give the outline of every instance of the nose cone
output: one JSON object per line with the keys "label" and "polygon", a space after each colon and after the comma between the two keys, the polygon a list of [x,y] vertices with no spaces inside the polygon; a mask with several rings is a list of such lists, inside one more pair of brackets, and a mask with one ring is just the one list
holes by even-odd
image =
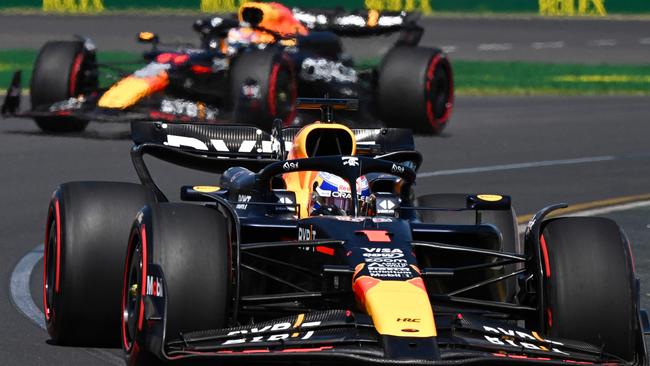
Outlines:
{"label": "nose cone", "polygon": [[361,276],[355,282],[353,288],[359,305],[372,317],[375,327],[379,334],[400,337],[413,337],[418,338],[433,337],[437,335],[433,312],[425,287],[421,278],[415,278],[403,281],[381,280],[367,276]]}

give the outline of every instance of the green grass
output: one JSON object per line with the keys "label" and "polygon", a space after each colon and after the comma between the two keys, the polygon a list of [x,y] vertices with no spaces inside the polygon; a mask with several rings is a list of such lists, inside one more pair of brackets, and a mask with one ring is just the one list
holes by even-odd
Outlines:
{"label": "green grass", "polygon": [[[454,70],[455,90],[458,95],[629,95],[650,95],[650,65],[604,65],[556,64],[525,62],[490,62],[453,60],[452,65]],[[23,69],[23,87],[28,87],[31,69],[37,53],[33,50],[0,50],[0,89],[4,89],[9,85],[13,71],[19,69]],[[99,63],[118,62],[129,62],[143,60],[139,54],[127,52],[98,52]],[[119,66],[127,70],[135,70],[140,65],[133,64]],[[361,67],[369,67],[378,62],[376,60],[359,63]],[[101,85],[108,85],[115,81],[107,78],[102,78]]]}
{"label": "green grass", "polygon": [[[29,49],[18,49],[16,50],[0,50],[0,90],[5,90],[10,83],[14,71],[18,70],[22,70],[22,87],[27,89],[30,83],[32,68],[37,55],[37,51]],[[117,67],[126,71],[131,71],[136,69],[144,63],[140,54],[131,52],[115,51],[107,51],[105,52],[99,52],[97,57],[99,63],[121,63]],[[107,86],[115,82],[114,78],[109,77],[109,75],[103,75],[100,79],[101,86]]]}
{"label": "green grass", "polygon": [[556,64],[525,62],[490,62],[456,61],[452,64],[458,94],[487,95],[528,95],[545,94],[568,95],[607,95],[611,94],[636,95],[650,95],[650,65],[595,65],[573,64]]}

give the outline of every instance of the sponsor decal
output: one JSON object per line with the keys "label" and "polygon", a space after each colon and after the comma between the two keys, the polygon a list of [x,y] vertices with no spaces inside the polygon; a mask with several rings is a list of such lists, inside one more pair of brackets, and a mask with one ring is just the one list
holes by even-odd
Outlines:
{"label": "sponsor decal", "polygon": [[412,278],[413,275],[403,252],[400,248],[373,248],[361,247],[363,259],[368,264],[367,268],[371,277],[380,278],[388,278],[392,279],[397,278]]}
{"label": "sponsor decal", "polygon": [[[297,326],[293,326],[292,323],[286,322],[247,329],[236,330],[232,331],[227,334],[229,336],[243,335],[246,337],[228,340],[221,344],[224,345],[277,341],[285,340],[291,338],[296,338],[302,340],[310,339],[313,335],[315,331],[309,330],[305,332],[299,332],[303,329],[319,326],[322,323],[319,321],[312,322],[304,322]],[[270,332],[276,333],[271,335],[260,335],[258,334]],[[278,333],[276,332],[287,330],[287,333]]]}
{"label": "sponsor decal", "polygon": [[392,164],[391,171],[393,173],[398,173],[396,174],[402,173],[405,171],[405,167],[396,164]]}
{"label": "sponsor decal", "polygon": [[349,167],[359,166],[358,157],[344,156],[345,157],[341,157],[343,164],[344,165],[351,166]]}
{"label": "sponsor decal", "polygon": [[282,166],[282,168],[286,171],[294,170],[299,168],[299,163],[297,162],[286,161]]}
{"label": "sponsor decal", "polygon": [[339,221],[356,222],[361,222],[365,220],[365,218],[361,217],[343,216],[334,216],[334,220],[335,219]]}
{"label": "sponsor decal", "polygon": [[156,276],[146,275],[146,295],[150,296],[159,297],[163,297],[163,288],[162,279]]}
{"label": "sponsor decal", "polygon": [[315,240],[317,234],[316,231],[311,228],[311,227],[307,228],[299,227],[298,230],[298,240],[300,241],[304,241]]}
{"label": "sponsor decal", "polygon": [[394,221],[390,218],[374,217],[373,216],[372,221],[375,223],[386,223]]}
{"label": "sponsor decal", "polygon": [[203,103],[199,102],[197,103],[181,99],[162,99],[160,107],[160,111],[164,113],[179,116],[184,116],[206,120],[215,119],[219,113],[219,109],[208,107]]}
{"label": "sponsor decal", "polygon": [[421,319],[417,318],[397,318],[396,321],[399,322],[416,323],[420,323],[421,321]]}
{"label": "sponsor decal", "polygon": [[244,195],[240,194],[239,193],[237,202],[245,202],[236,205],[236,209],[246,210],[248,205],[244,203],[249,202],[250,202],[251,198],[251,196],[249,195]]}
{"label": "sponsor decal", "polygon": [[287,205],[286,210],[289,211],[294,212],[295,210],[295,208],[293,200],[289,197],[284,197],[284,196],[279,198],[278,203],[285,204]]}
{"label": "sponsor decal", "polygon": [[[213,150],[219,152],[228,152],[232,151],[227,147],[225,139],[212,139],[207,142],[205,142],[193,137],[182,136],[170,134],[166,136],[167,140],[164,144],[165,145],[173,147],[188,147],[204,151]],[[273,148],[279,148],[278,144],[274,145],[273,141],[261,141],[261,148],[258,147],[258,141],[248,140],[242,140],[236,152],[250,153],[255,151],[258,153],[272,153],[278,151]],[[289,151],[292,145],[289,141],[284,144]]]}
{"label": "sponsor decal", "polygon": [[[520,348],[524,348],[533,350],[544,351],[568,356],[570,354],[560,350],[553,346],[562,346],[564,343],[545,339],[535,332],[529,333],[525,331],[513,329],[508,329],[500,327],[493,327],[484,325],[482,329],[486,332],[495,334],[495,336],[484,335],[484,339],[489,342],[496,345],[510,346]],[[530,342],[542,342],[547,343],[549,347],[532,343]]]}
{"label": "sponsor decal", "polygon": [[357,72],[353,68],[345,66],[343,63],[322,58],[306,58],[301,65],[300,75],[303,80],[310,81],[323,81],[328,82],[335,81],[345,83],[353,83],[357,82]]}
{"label": "sponsor decal", "polygon": [[378,198],[377,200],[376,209],[378,214],[394,215],[395,213],[395,208],[397,207],[397,203],[392,199],[382,199]]}
{"label": "sponsor decal", "polygon": [[78,97],[73,97],[63,101],[57,102],[53,104],[49,107],[49,111],[52,112],[65,111],[76,110],[80,110],[85,100],[86,99],[82,96]]}

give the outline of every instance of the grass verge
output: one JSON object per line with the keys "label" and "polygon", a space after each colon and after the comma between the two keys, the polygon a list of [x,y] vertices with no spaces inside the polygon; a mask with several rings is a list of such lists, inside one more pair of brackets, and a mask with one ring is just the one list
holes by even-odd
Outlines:
{"label": "grass verge", "polygon": [[[14,71],[18,70],[22,70],[22,84],[23,88],[28,88],[30,84],[32,67],[39,51],[28,49],[14,49],[12,50],[0,50],[0,90],[4,91],[10,84]],[[140,54],[131,52],[113,51],[107,51],[105,52],[99,52],[97,58],[99,63],[115,63],[117,68],[126,72],[134,70],[143,64],[143,60]],[[100,78],[100,85],[109,85],[117,81],[109,75],[102,75]]]}
{"label": "grass verge", "polygon": [[[471,61],[455,60],[452,65],[454,69],[455,90],[458,95],[650,95],[650,65],[609,65],[559,64],[524,62]],[[0,89],[4,89],[9,85],[13,71],[19,69],[23,70],[23,86],[28,87],[32,66],[37,54],[36,50],[0,50]],[[127,52],[98,52],[99,63],[119,62],[124,63],[142,60],[139,54]],[[137,68],[139,64],[121,64],[120,69],[131,70]],[[361,62],[361,67],[371,67],[376,61]],[[111,84],[114,80],[104,77],[101,81],[102,85]]]}

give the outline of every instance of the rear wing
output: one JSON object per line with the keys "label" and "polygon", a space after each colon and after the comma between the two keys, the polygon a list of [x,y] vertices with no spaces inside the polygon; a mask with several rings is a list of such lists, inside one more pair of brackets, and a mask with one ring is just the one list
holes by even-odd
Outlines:
{"label": "rear wing", "polygon": [[400,32],[402,33],[398,42],[405,45],[417,45],[423,33],[423,28],[417,24],[421,13],[411,12],[382,12],[374,10],[346,12],[340,9],[305,9],[293,8],[293,16],[303,23],[309,29],[315,31],[328,31],[344,37],[358,37],[384,35]]}
{"label": "rear wing", "polygon": [[[171,123],[144,121],[131,121],[132,139],[136,145],[148,143],[173,147],[188,153],[219,158],[284,159],[282,151],[290,151],[295,137],[301,127],[291,127],[283,128],[274,134],[270,134],[253,126],[210,124]],[[383,128],[367,128],[365,129],[352,129],[356,140],[358,155],[375,156],[401,151],[411,151],[416,149],[412,133],[409,129]],[[280,141],[284,142],[285,148],[281,150]]]}

